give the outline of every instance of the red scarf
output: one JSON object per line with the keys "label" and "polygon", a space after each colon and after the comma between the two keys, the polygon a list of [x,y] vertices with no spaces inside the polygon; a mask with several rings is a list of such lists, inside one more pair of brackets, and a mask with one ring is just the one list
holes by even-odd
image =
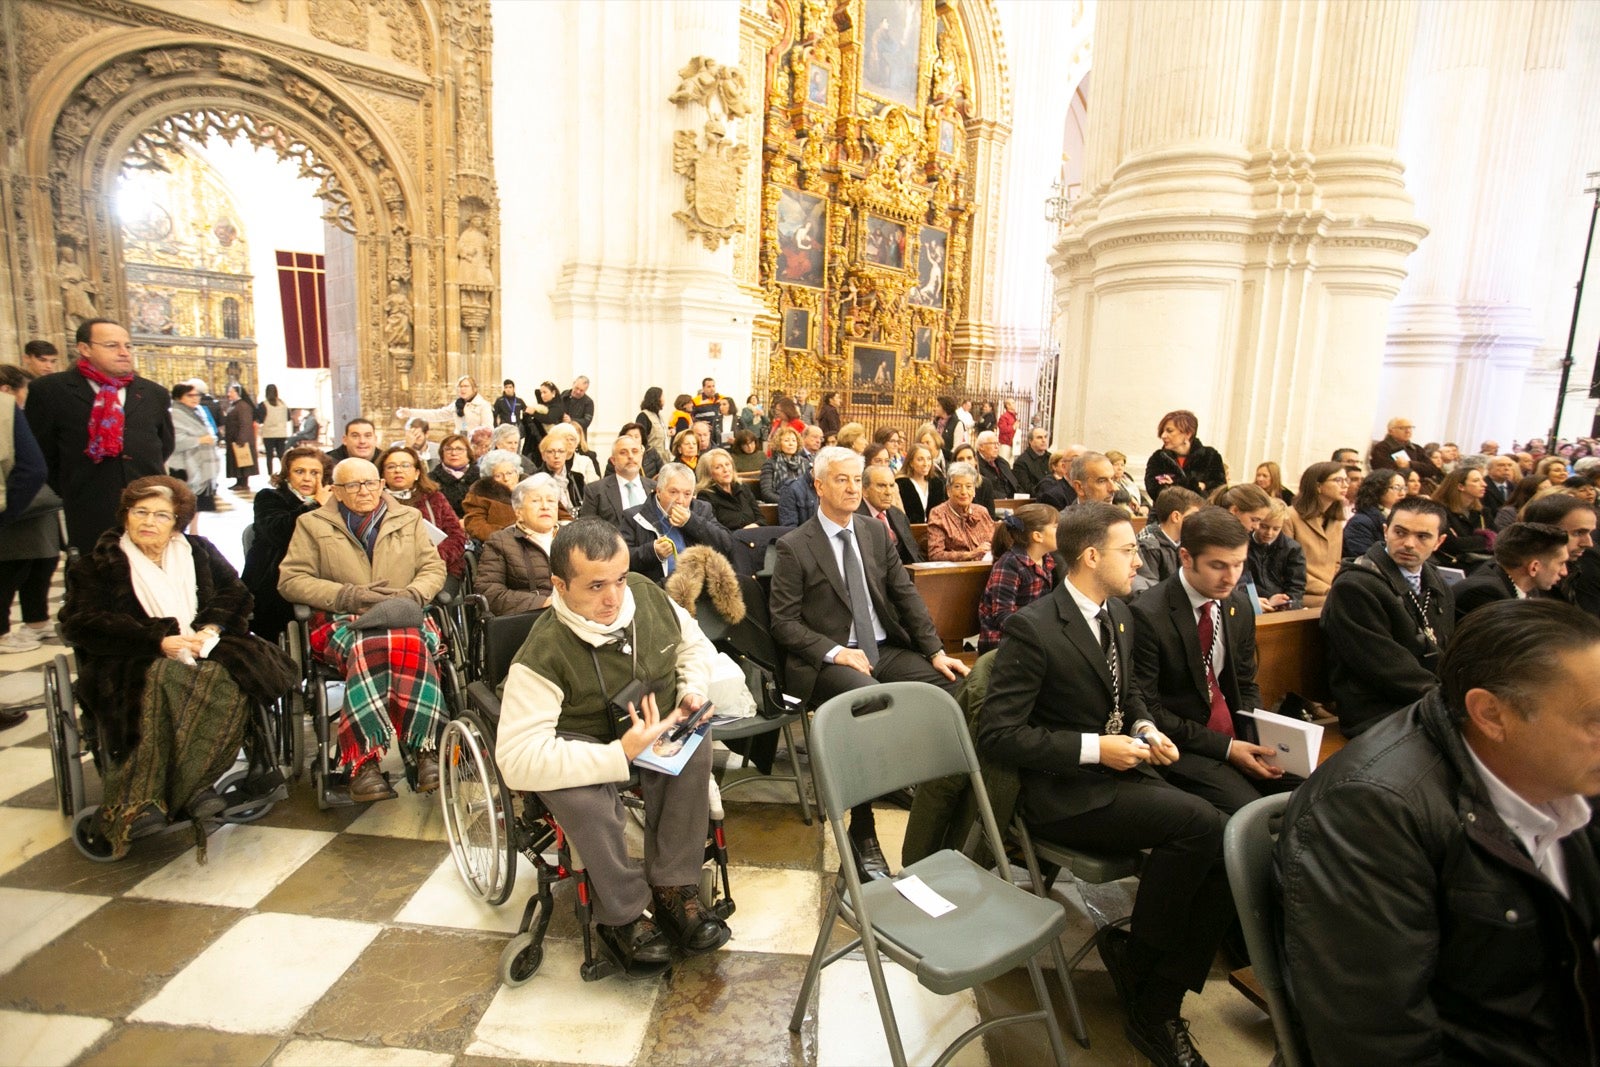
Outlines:
{"label": "red scarf", "polygon": [[114,377],[97,369],[86,359],[76,360],[77,371],[85,378],[97,386],[88,427],[88,445],[84,453],[95,463],[120,456],[123,450],[125,418],[123,403],[118,396],[118,390],[126,387],[133,381],[134,375],[130,374],[125,377]]}

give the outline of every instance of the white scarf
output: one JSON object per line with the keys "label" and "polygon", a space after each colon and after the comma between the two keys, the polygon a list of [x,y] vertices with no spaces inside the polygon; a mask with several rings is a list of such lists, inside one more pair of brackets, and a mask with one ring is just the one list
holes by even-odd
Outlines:
{"label": "white scarf", "polygon": [[125,531],[119,540],[120,547],[128,559],[134,593],[141,606],[152,619],[175,618],[183,636],[194,636],[192,624],[198,613],[197,592],[192,548],[183,533],[174,533],[164,550],[159,564],[150,560]]}
{"label": "white scarf", "polygon": [[554,530],[540,533],[531,529],[518,521],[516,528],[544,551],[547,556],[550,554],[553,543]]}
{"label": "white scarf", "polygon": [[595,647],[600,647],[614,640],[632,624],[635,612],[635,603],[631,588],[625,588],[622,603],[615,621],[608,625],[601,625],[578,614],[566,604],[559,591],[552,591],[550,605],[560,621],[566,626],[581,640]]}

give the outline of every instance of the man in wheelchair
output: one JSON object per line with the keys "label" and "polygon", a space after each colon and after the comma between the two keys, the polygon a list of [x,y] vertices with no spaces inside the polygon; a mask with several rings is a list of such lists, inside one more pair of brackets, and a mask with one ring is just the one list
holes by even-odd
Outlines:
{"label": "man in wheelchair", "polygon": [[278,590],[287,602],[307,605],[324,615],[314,617],[310,634],[312,653],[344,674],[346,687],[338,734],[339,761],[351,771],[350,798],[359,803],[396,797],[378,768],[392,728],[405,751],[416,758],[416,792],[427,793],[438,787],[437,735],[447,717],[436,660],[443,636],[421,610],[445,584],[446,566],[423,530],[420,511],[399,505],[384,493],[377,468],[365,459],[348,458],[333,467],[333,495],[323,506],[300,517],[279,570]]}
{"label": "man in wheelchair", "polygon": [[714,951],[728,940],[729,930],[697,897],[709,812],[710,744],[702,743],[677,776],[642,768],[639,777],[645,811],[645,851],[643,868],[627,856],[620,788],[630,781],[632,761],[704,702],[715,652],[693,619],[647,578],[629,572],[628,548],[617,528],[597,518],[581,518],[558,532],[549,555],[554,589],[549,610],[536,622],[506,677],[496,743],[496,762],[508,787],[536,792],[580,853],[595,893],[595,914],[602,949],[620,966],[637,975],[669,964],[674,943],[685,955]]}

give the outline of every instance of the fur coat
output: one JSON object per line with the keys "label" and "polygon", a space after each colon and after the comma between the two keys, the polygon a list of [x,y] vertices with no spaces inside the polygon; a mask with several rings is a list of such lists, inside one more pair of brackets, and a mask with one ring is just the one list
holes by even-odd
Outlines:
{"label": "fur coat", "polygon": [[472,486],[464,498],[462,524],[467,534],[481,542],[487,541],[493,534],[513,524],[517,520],[512,504],[511,490],[489,477],[481,477]]}
{"label": "fur coat", "polygon": [[702,595],[709,596],[718,613],[732,626],[743,620],[746,610],[736,573],[726,557],[709,546],[698,545],[687,548],[678,558],[677,566],[664,584],[668,595],[691,615],[695,615],[697,603]]}
{"label": "fur coat", "polygon": [[[137,745],[146,669],[161,656],[160,641],[181,631],[177,619],[148,617],[133,591],[130,565],[120,546],[121,528],[104,532],[90,553],[77,561],[68,574],[67,595],[60,617],[62,638],[76,649],[78,673],[75,695],[94,721],[103,751],[118,763]],[[223,635],[208,658],[224,667],[246,696],[265,703],[286,694],[298,678],[294,663],[280,648],[248,633],[253,598],[225,558],[207,539],[190,535],[188,539],[194,552],[198,612],[191,627],[220,626]]]}

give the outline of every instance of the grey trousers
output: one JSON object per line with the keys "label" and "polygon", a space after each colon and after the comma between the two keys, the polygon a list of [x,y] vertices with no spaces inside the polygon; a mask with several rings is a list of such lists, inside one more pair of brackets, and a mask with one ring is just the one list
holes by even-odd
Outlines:
{"label": "grey trousers", "polygon": [[625,814],[616,783],[543,791],[538,794],[576,848],[593,885],[595,920],[611,927],[637,920],[651,903],[651,886],[698,885],[710,815],[709,783],[712,767],[711,746],[709,734],[677,777],[642,768],[639,772],[645,815],[645,853],[642,867],[628,855],[624,837]]}

